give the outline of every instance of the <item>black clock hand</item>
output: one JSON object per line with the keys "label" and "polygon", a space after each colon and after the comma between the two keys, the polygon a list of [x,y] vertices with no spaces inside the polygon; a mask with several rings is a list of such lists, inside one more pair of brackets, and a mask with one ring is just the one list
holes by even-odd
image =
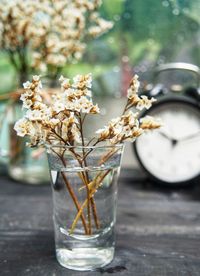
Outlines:
{"label": "black clock hand", "polygon": [[192,134],[182,138],[183,139],[176,139],[169,136],[165,133],[160,131],[158,132],[164,137],[170,140],[172,145],[172,147],[174,147],[179,143],[187,141],[198,137],[199,135],[200,137],[200,131],[199,131],[194,134]]}
{"label": "black clock hand", "polygon": [[199,136],[200,136],[200,131],[199,131],[195,133],[182,138],[183,139],[178,140],[179,142],[186,141],[191,139],[196,138]]}
{"label": "black clock hand", "polygon": [[170,140],[172,148],[175,147],[178,142],[178,141],[179,140],[175,139],[164,132],[162,131],[158,131],[159,134],[164,137],[168,139],[169,140]]}
{"label": "black clock hand", "polygon": [[157,132],[162,136],[170,140],[173,140],[173,138],[164,132],[160,130]]}

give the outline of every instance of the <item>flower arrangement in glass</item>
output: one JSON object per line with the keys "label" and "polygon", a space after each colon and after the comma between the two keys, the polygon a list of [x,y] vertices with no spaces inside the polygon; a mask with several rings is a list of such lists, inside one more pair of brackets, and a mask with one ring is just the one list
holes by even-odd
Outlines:
{"label": "flower arrangement in glass", "polygon": [[99,129],[93,138],[86,140],[84,134],[84,126],[88,115],[94,115],[100,112],[98,105],[93,103],[91,92],[92,76],[88,75],[77,75],[72,81],[61,76],[61,92],[52,96],[51,104],[47,104],[43,98],[41,81],[39,76],[33,76],[32,82],[24,83],[25,92],[21,97],[23,108],[27,109],[25,115],[16,123],[14,128],[19,136],[30,136],[30,146],[46,145],[53,190],[56,255],[60,264],[68,268],[79,270],[89,270],[106,265],[113,259],[115,242],[114,235],[114,229],[116,214],[117,188],[117,181],[123,149],[123,142],[129,140],[133,141],[147,130],[155,129],[160,127],[160,123],[149,116],[138,121],[138,113],[133,113],[130,109],[134,107],[139,110],[150,107],[155,99],[149,99],[145,96],[138,97],[139,82],[136,75],[132,80],[127,95],[127,102],[122,115],[110,121],[103,129]]}
{"label": "flower arrangement in glass", "polygon": [[[108,31],[113,26],[112,22],[107,21],[100,17],[98,11],[102,3],[100,0],[72,0],[57,0],[53,1],[47,0],[33,0],[25,1],[17,0],[13,1],[7,0],[0,1],[0,48],[8,53],[11,63],[15,69],[19,80],[18,81],[17,88],[21,87],[22,83],[27,80],[30,74],[41,72],[45,73],[48,83],[44,92],[43,96],[48,98],[48,95],[55,92],[58,74],[63,70],[67,64],[78,62],[81,58],[86,49],[86,45],[89,39],[92,39]],[[5,137],[10,143],[10,147],[8,151],[9,159],[8,171],[10,176],[16,180],[27,183],[38,184],[49,181],[45,175],[47,161],[41,151],[37,151],[25,148],[26,140],[18,140],[13,130],[13,124],[21,116],[21,106],[18,101],[23,89],[17,89],[12,93],[8,93],[4,95],[0,95],[0,99],[8,99],[8,108],[5,108],[4,117],[9,117],[9,137]],[[29,177],[29,171],[32,171],[32,178]],[[0,145],[4,148],[7,146]]]}

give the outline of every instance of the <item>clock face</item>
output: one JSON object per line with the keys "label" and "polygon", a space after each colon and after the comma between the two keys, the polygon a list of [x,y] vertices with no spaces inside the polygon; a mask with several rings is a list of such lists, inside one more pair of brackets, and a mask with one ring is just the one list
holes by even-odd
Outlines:
{"label": "clock face", "polygon": [[140,160],[145,169],[152,175],[159,179],[168,183],[184,182],[192,179],[200,174],[200,109],[195,108],[193,105],[178,101],[176,102],[167,102],[156,106],[151,110],[149,110],[148,115],[157,117],[161,119],[164,126],[157,130],[143,134],[136,142],[136,150]]}

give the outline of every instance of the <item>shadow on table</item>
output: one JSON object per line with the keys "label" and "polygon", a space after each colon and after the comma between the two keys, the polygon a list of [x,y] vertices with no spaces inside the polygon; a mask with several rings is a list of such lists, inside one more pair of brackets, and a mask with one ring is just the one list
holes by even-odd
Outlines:
{"label": "shadow on table", "polygon": [[183,199],[196,201],[200,201],[200,183],[194,182],[187,186],[177,187],[170,186],[166,186],[161,184],[159,184],[149,179],[147,175],[139,169],[135,169],[125,168],[126,169],[122,169],[120,176],[120,182],[133,187],[134,190],[140,190],[146,192],[153,192],[166,195],[167,196],[172,199]]}

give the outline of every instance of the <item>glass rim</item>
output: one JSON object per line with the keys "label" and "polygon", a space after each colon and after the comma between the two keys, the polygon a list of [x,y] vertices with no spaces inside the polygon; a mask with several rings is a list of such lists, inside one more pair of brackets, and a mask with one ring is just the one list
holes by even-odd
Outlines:
{"label": "glass rim", "polygon": [[113,144],[109,145],[90,145],[92,146],[88,145],[88,146],[77,145],[71,146],[73,145],[68,146],[70,145],[63,145],[61,144],[53,145],[46,143],[44,144],[45,148],[49,149],[53,148],[57,148],[74,149],[100,149],[117,148],[123,148],[124,144],[125,143],[120,143],[112,145]]}

